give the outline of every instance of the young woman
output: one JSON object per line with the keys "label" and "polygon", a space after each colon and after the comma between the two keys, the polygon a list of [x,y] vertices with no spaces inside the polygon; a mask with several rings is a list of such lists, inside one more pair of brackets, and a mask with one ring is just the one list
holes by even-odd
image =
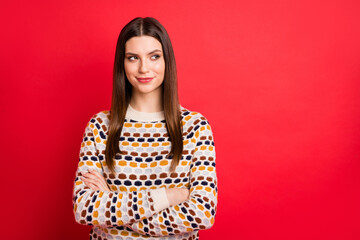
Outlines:
{"label": "young woman", "polygon": [[156,19],[150,17],[132,19],[121,31],[117,42],[113,75],[113,86],[111,111],[101,111],[92,116],[85,129],[80,150],[78,168],[76,174],[73,193],[73,207],[75,218],[78,223],[93,226],[89,239],[199,239],[198,230],[210,228],[214,223],[217,205],[217,178],[215,166],[215,149],[212,131],[208,121],[201,113],[189,110],[180,105],[178,99],[176,65],[171,41],[165,29]]}

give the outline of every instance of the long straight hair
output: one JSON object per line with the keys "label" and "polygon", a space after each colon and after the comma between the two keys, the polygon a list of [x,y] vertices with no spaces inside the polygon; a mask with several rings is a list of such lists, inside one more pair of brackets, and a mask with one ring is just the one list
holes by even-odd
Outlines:
{"label": "long straight hair", "polygon": [[124,65],[125,53],[125,43],[132,37],[144,35],[154,37],[161,43],[165,62],[165,67],[164,80],[162,84],[162,88],[163,106],[166,125],[168,136],[171,143],[171,150],[167,157],[172,159],[169,171],[173,173],[180,160],[183,150],[183,138],[182,140],[183,131],[181,121],[181,112],[178,95],[177,74],[175,58],[172,45],[168,33],[158,20],[151,17],[144,17],[146,18],[136,17],[123,27],[119,35],[116,47],[113,74],[113,85],[112,98],[108,136],[105,153],[106,163],[111,172],[115,173],[115,164],[114,157],[118,154],[125,154],[120,149],[119,145],[120,137],[124,122],[127,109],[131,99],[132,91],[132,86],[126,77]]}

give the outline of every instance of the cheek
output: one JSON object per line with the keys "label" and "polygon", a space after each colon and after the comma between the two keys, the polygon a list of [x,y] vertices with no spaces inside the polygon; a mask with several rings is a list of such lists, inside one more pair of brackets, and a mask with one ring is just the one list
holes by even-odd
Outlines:
{"label": "cheek", "polygon": [[160,74],[163,74],[165,70],[165,63],[163,62],[158,62],[154,65],[153,69],[155,69],[153,70]]}
{"label": "cheek", "polygon": [[124,68],[125,72],[127,75],[130,74],[134,73],[135,69],[135,67],[133,65],[129,64],[124,64]]}

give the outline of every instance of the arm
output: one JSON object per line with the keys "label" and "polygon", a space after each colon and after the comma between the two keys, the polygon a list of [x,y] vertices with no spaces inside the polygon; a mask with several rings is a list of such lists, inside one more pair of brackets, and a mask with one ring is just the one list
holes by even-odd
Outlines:
{"label": "arm", "polygon": [[73,195],[73,209],[76,222],[81,224],[92,225],[113,226],[128,225],[138,221],[149,217],[168,206],[163,200],[166,195],[165,189],[147,190],[131,192],[113,192],[102,190],[93,190],[87,186],[81,178],[82,173],[87,172],[89,169],[98,171],[103,176],[103,170],[99,158],[95,142],[99,142],[98,135],[100,125],[94,116],[88,123],[84,133],[79,155],[79,161],[74,184]]}
{"label": "arm", "polygon": [[193,155],[193,159],[190,168],[190,195],[189,199],[176,205],[167,208],[157,213],[146,219],[133,223],[130,227],[135,231],[144,235],[158,236],[162,236],[178,234],[209,228],[213,225],[217,206],[217,179],[215,165],[215,149],[211,127],[206,119],[203,116],[199,126],[195,133],[196,145]]}

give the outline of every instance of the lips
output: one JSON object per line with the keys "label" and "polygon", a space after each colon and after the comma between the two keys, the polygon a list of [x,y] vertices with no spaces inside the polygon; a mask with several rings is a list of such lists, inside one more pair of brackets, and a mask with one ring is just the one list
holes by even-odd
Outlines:
{"label": "lips", "polygon": [[144,83],[149,82],[154,78],[137,78],[138,81]]}

